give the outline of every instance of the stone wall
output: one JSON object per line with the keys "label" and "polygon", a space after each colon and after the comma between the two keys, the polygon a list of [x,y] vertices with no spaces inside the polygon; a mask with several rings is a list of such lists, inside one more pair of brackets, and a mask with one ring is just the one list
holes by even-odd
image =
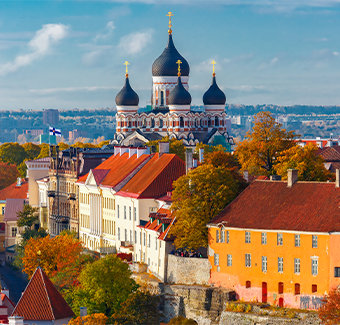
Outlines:
{"label": "stone wall", "polygon": [[210,277],[210,273],[211,265],[207,258],[192,258],[176,256],[169,254],[168,257],[167,280],[167,283],[172,284],[180,284],[191,285],[195,284],[202,285],[208,285]]}

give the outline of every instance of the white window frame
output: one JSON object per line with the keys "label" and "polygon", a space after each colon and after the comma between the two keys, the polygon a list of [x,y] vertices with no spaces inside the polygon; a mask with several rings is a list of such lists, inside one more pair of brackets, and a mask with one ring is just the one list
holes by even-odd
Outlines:
{"label": "white window frame", "polygon": [[245,255],[245,267],[251,267],[251,254],[247,253]]}
{"label": "white window frame", "polygon": [[294,242],[295,246],[296,247],[300,247],[301,243],[300,242],[300,234],[295,234],[294,238],[295,244]]}
{"label": "white window frame", "polygon": [[294,273],[296,274],[300,274],[300,258],[294,258]]}
{"label": "white window frame", "polygon": [[267,256],[262,256],[261,259],[262,265],[261,263],[262,272],[265,273],[267,272]]}
{"label": "white window frame", "polygon": [[278,257],[278,271],[279,273],[283,273],[283,257]]}
{"label": "white window frame", "polygon": [[245,243],[251,243],[251,235],[250,231],[245,231]]}
{"label": "white window frame", "polygon": [[283,244],[283,234],[281,233],[277,233],[277,246],[282,246]]}
{"label": "white window frame", "polygon": [[214,253],[214,264],[215,266],[219,266],[219,254]]}
{"label": "white window frame", "polygon": [[227,254],[227,266],[231,267],[232,265],[232,255],[231,254]]}
{"label": "white window frame", "polygon": [[267,233],[266,232],[262,232],[261,235],[261,243],[262,245],[266,245],[267,243]]}
{"label": "white window frame", "polygon": [[315,257],[311,259],[311,273],[313,276],[317,276],[318,274],[318,259],[319,258]]}
{"label": "white window frame", "polygon": [[226,231],[226,243],[229,243],[229,231]]}
{"label": "white window frame", "polygon": [[318,236],[316,235],[312,235],[312,248],[318,248]]}
{"label": "white window frame", "polygon": [[219,243],[220,241],[220,237],[219,239],[220,235],[220,230],[218,230],[220,229],[216,230],[216,243]]}
{"label": "white window frame", "polygon": [[220,237],[220,241],[221,243],[225,243],[225,231],[222,227]]}

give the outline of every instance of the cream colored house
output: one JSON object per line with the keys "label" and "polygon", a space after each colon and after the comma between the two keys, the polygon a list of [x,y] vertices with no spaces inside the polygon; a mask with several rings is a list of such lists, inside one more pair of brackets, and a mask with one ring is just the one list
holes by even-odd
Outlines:
{"label": "cream colored house", "polygon": [[40,227],[46,228],[47,230],[49,226],[48,221],[49,203],[49,200],[47,195],[49,188],[49,177],[46,177],[36,180],[37,186],[38,184],[39,198],[39,217]]}

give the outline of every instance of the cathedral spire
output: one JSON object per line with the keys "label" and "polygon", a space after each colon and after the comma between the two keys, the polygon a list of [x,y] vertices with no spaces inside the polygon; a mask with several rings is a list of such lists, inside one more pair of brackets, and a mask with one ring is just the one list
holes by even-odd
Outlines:
{"label": "cathedral spire", "polygon": [[171,34],[172,34],[172,28],[171,30],[172,25],[171,18],[173,16],[172,12],[169,11],[167,15],[165,15],[169,17],[169,23],[168,27],[169,27],[168,33]]}
{"label": "cathedral spire", "polygon": [[213,65],[213,76],[214,78],[216,74],[215,73],[215,66],[216,62],[214,60],[210,63]]}

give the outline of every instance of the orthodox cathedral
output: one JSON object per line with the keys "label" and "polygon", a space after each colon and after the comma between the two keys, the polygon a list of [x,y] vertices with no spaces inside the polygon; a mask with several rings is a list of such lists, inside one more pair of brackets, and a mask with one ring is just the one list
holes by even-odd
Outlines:
{"label": "orthodox cathedral", "polygon": [[226,97],[224,93],[217,85],[214,66],[216,62],[212,60],[213,68],[212,83],[208,90],[203,94],[204,111],[196,111],[191,108],[191,96],[189,92],[189,74],[190,70],[188,62],[178,52],[173,41],[171,19],[172,13],[168,12],[169,18],[168,43],[161,55],[153,62],[152,69],[153,90],[151,102],[153,110],[146,112],[138,113],[139,97],[130,84],[127,66],[129,62],[125,62],[126,68],[126,77],[124,86],[117,95],[115,100],[117,108],[116,121],[116,133],[111,143],[128,146],[138,146],[152,140],[158,140],[166,136],[181,140],[187,146],[194,146],[200,142],[207,144],[221,144],[227,148],[234,144],[227,131],[225,107]]}

